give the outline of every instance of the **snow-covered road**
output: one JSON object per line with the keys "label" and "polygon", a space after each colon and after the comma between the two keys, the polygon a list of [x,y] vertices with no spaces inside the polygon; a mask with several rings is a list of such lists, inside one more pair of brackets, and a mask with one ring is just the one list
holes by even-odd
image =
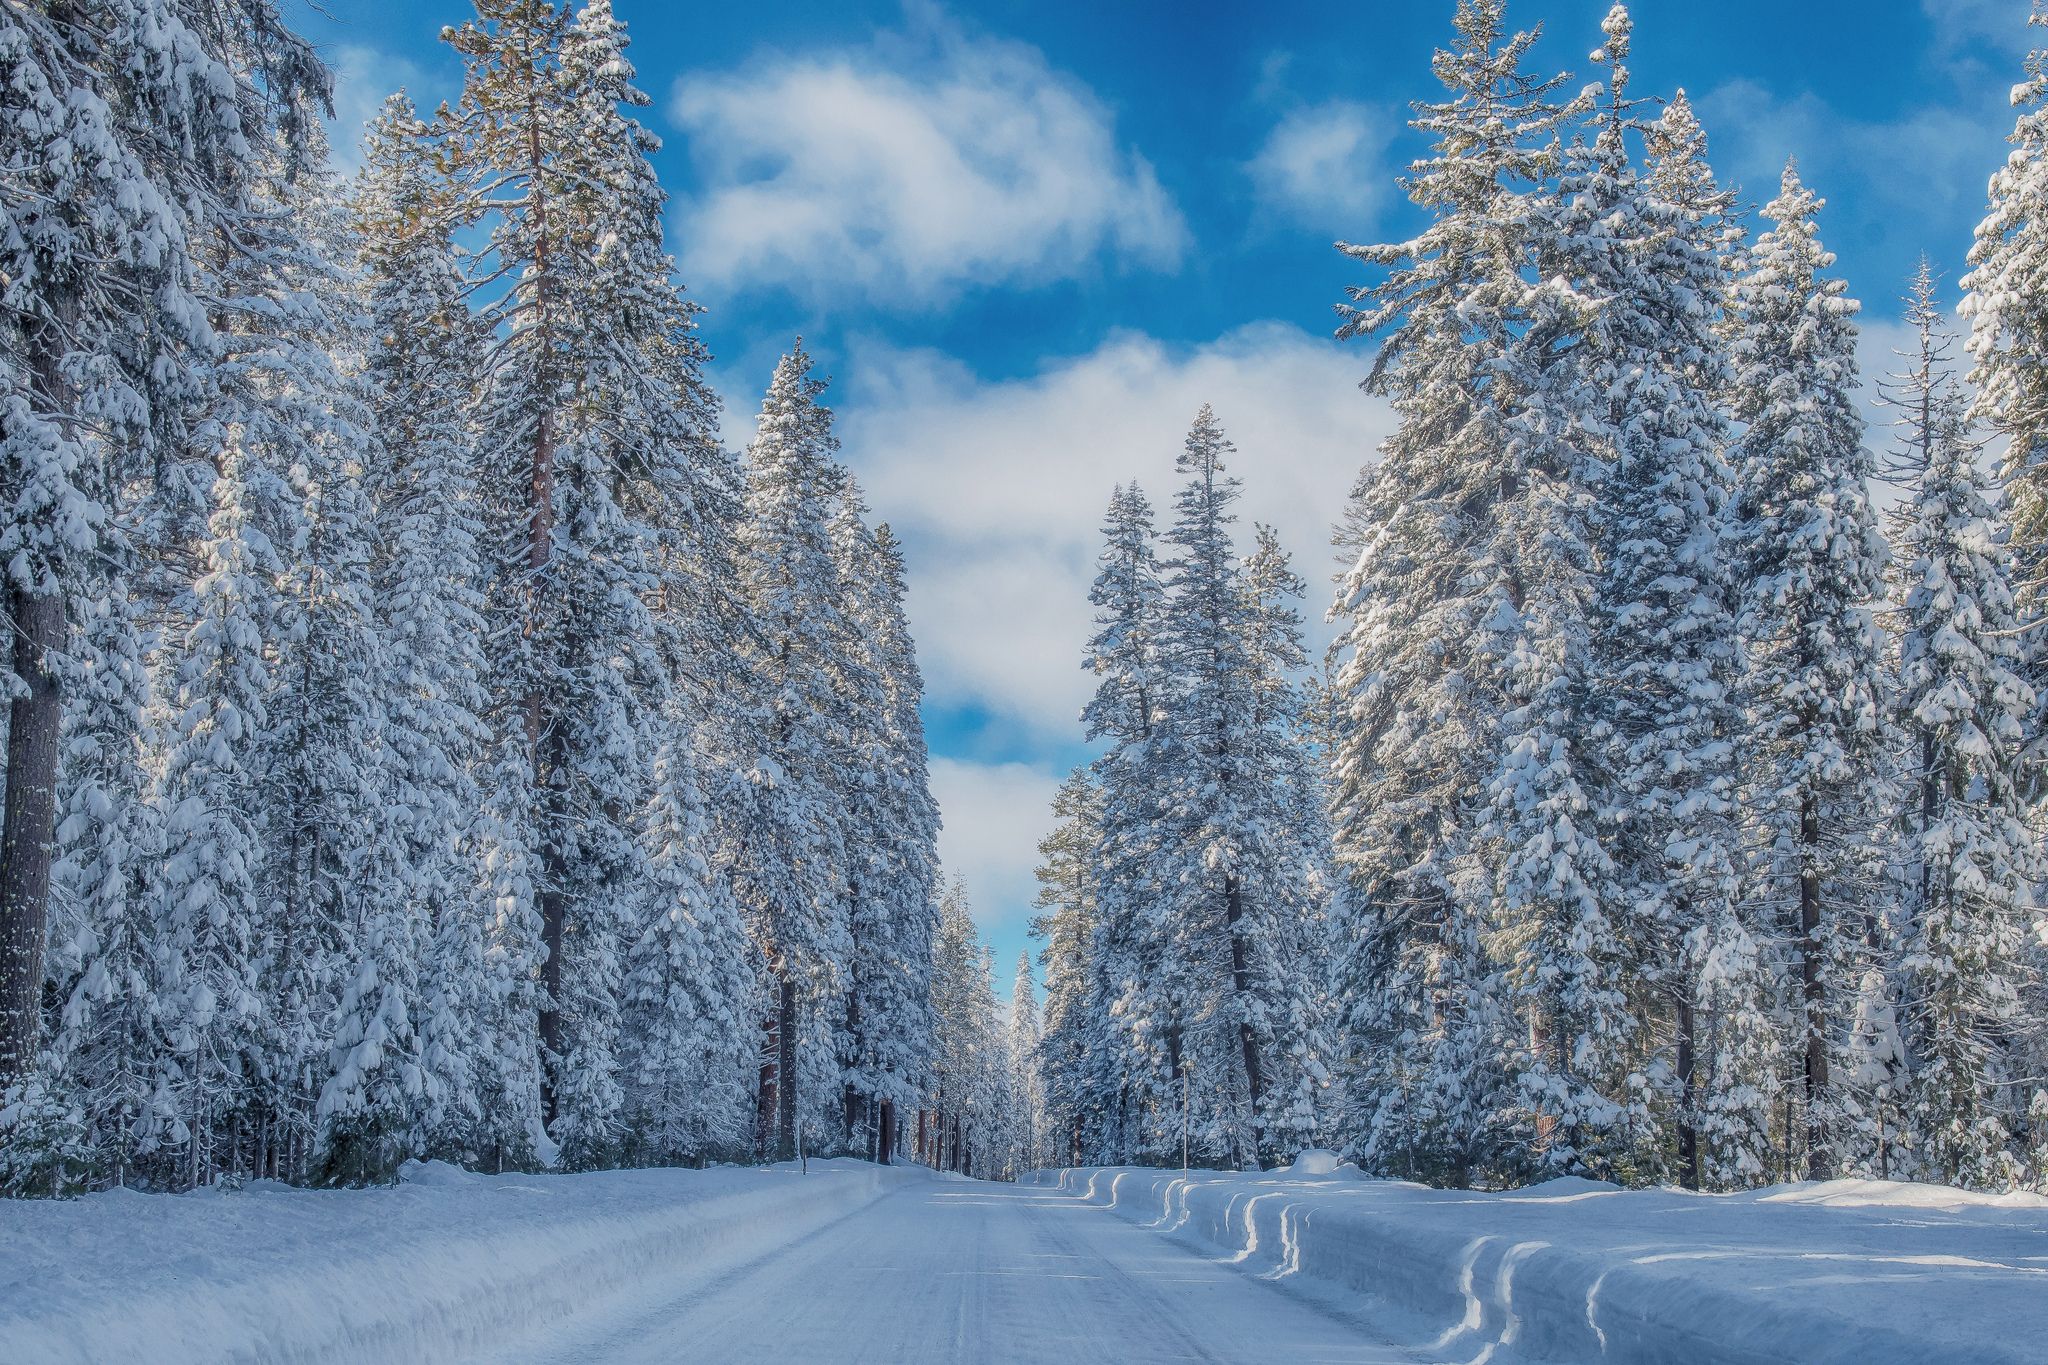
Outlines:
{"label": "snow-covered road", "polygon": [[674,1365],[696,1361],[969,1365],[973,1362],[1359,1362],[1413,1362],[1422,1358],[1384,1342],[1369,1321],[1316,1303],[1055,1189],[930,1178],[901,1185],[870,1204],[762,1257],[707,1279],[687,1272],[649,1279],[627,1310],[569,1323],[494,1360],[570,1365]]}

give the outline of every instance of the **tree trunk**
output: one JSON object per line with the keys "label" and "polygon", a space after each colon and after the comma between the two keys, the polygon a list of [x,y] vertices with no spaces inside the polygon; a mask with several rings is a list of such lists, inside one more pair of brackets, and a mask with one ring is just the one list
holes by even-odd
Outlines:
{"label": "tree trunk", "polygon": [[[543,956],[541,967],[542,998],[539,1004],[538,1033],[546,1064],[542,1069],[544,1118],[551,1126],[558,1114],[557,1071],[563,1059],[562,1018],[561,1010],[567,898],[563,886],[568,868],[562,843],[567,826],[566,812],[560,808],[564,798],[560,785],[563,776],[552,760],[535,773],[549,784],[542,798],[543,825],[539,832],[541,848],[541,877],[536,902],[541,921]],[[544,742],[551,751],[557,746],[550,740]]]}
{"label": "tree trunk", "polygon": [[[1260,1055],[1253,1027],[1241,1011],[1239,1033],[1248,1090],[1254,1139],[1254,1162],[1262,1168],[1265,1164],[1267,1146],[1260,1115],[1264,1086]],[[1233,987],[1241,1003],[1251,995],[1247,948],[1240,926],[1243,915],[1243,899],[1241,886],[1234,875],[1225,878],[1225,908],[1231,943]]]}
{"label": "tree trunk", "polygon": [[1820,826],[1817,798],[1810,791],[1802,797],[1801,820],[1802,867],[1800,881],[1800,966],[1805,1013],[1804,1086],[1808,1179],[1819,1181],[1831,1176],[1823,1109],[1829,1084],[1824,983],[1822,961],[1820,882],[1817,867]]}
{"label": "tree trunk", "polygon": [[779,984],[779,1002],[777,1032],[778,1056],[778,1159],[791,1160],[796,1154],[796,1113],[798,1100],[796,1078],[796,984],[785,977]]}
{"label": "tree trunk", "polygon": [[893,1101],[885,1099],[881,1102],[879,1129],[877,1140],[877,1161],[883,1165],[893,1165],[893,1154],[896,1116]]}
{"label": "tree trunk", "polygon": [[1676,1124],[1681,1187],[1697,1192],[1701,1182],[1695,1109],[1697,1101],[1696,1073],[1696,1020],[1693,1002],[1688,991],[1681,990],[1676,1002],[1677,1030],[1676,1065],[1680,1087],[1680,1110]]}
{"label": "tree trunk", "polygon": [[763,1048],[758,1080],[755,1146],[757,1159],[768,1160],[779,1105],[778,1094],[779,1087],[778,1062],[779,1056],[778,1017],[771,1015],[763,1022]]}
{"label": "tree trunk", "polygon": [[65,627],[64,599],[54,594],[27,595],[17,588],[9,591],[9,612],[14,630],[13,667],[26,689],[11,705],[8,736],[4,823],[0,823],[0,1085],[30,1072],[39,1047],[40,1003],[55,825],[58,746],[62,704],[51,656],[63,647]]}

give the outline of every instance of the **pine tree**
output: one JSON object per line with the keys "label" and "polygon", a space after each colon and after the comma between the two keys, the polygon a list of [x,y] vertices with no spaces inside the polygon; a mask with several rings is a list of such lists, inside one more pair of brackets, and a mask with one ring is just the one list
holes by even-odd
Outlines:
{"label": "pine tree", "polygon": [[1098,890],[1094,856],[1100,841],[1100,797],[1086,766],[1076,768],[1057,791],[1050,810],[1056,825],[1039,843],[1037,907],[1043,912],[1032,921],[1032,933],[1044,942],[1041,956],[1046,992],[1037,1065],[1042,1078],[1052,1159],[1065,1164],[1081,1164],[1085,1152],[1100,1150],[1104,1098],[1094,1081],[1107,1070],[1097,1055],[1105,1042],[1107,1022],[1095,1013],[1101,1000],[1092,963]]}
{"label": "pine tree", "polygon": [[744,642],[761,708],[752,718],[751,792],[745,806],[728,811],[727,841],[740,850],[734,865],[737,894],[772,980],[767,1031],[771,1049],[763,1064],[758,1142],[783,1160],[795,1156],[801,1110],[841,1102],[835,1033],[850,949],[842,872],[842,825],[834,810],[835,765],[848,750],[847,720],[834,689],[838,651],[848,634],[839,614],[840,591],[829,531],[833,500],[840,487],[830,413],[819,401],[825,384],[811,375],[810,357],[799,347],[777,364],[748,454],[747,517],[740,534],[742,569],[754,627]]}
{"label": "pine tree", "polygon": [[[1727,386],[1727,357],[1714,326],[1729,283],[1727,224],[1733,207],[1705,162],[1705,137],[1682,94],[1653,126],[1642,126],[1627,95],[1631,29],[1626,9],[1613,8],[1600,58],[1613,69],[1592,144],[1578,149],[1566,182],[1557,244],[1575,290],[1596,306],[1572,354],[1567,404],[1587,452],[1604,463],[1587,673],[1587,748],[1595,754],[1598,818],[1614,864],[1603,895],[1613,1008],[1627,1009],[1639,1022],[1606,1041],[1603,1094],[1618,1112],[1598,1139],[1607,1160],[1654,1176],[1674,1154],[1682,1183],[1698,1188],[1701,1025],[1696,980],[1714,939],[1734,930],[1736,883],[1732,744],[1742,725],[1737,699],[1741,663],[1734,628],[1729,565],[1721,544],[1734,478],[1723,457],[1730,430],[1715,401]],[[1671,1076],[1674,1093],[1651,1097],[1614,1072]],[[1648,173],[1637,171],[1628,143],[1640,135],[1650,144]]]}
{"label": "pine tree", "polygon": [[144,626],[118,577],[81,623],[76,639],[82,686],[67,713],[63,762],[67,801],[57,831],[61,853],[53,874],[58,891],[51,974],[64,982],[63,1005],[50,1049],[62,1091],[77,1096],[96,1177],[123,1186],[170,1141],[180,1122],[168,1075],[157,1063],[167,1050],[161,1019],[162,934],[145,876],[164,853],[163,811],[149,799],[142,734],[149,702]]}
{"label": "pine tree", "polygon": [[2009,549],[1997,491],[1982,470],[1966,397],[1948,365],[1952,349],[1929,267],[1924,262],[1907,301],[1917,343],[1906,372],[1893,377],[1883,396],[1896,410],[1902,460],[1917,473],[1897,550],[1905,569],[1899,628],[1899,676],[1893,709],[1907,744],[1904,855],[1910,878],[1904,915],[1905,1034],[1912,1070],[1910,1123],[1928,1172],[1945,1183],[1981,1188],[2009,1186],[2019,1173],[2010,1147],[2027,1099],[2008,1051],[2025,969],[2025,888],[2034,867],[2033,843],[2024,824],[2020,771],[2025,725],[2036,698],[2021,677]]}
{"label": "pine tree", "polygon": [[9,567],[4,613],[14,643],[3,666],[10,703],[0,854],[0,1087],[25,1075],[37,1057],[65,682],[60,658],[75,611],[108,595],[95,580],[114,561],[115,490],[148,483],[181,445],[213,339],[194,258],[203,239],[237,230],[248,211],[247,187],[275,131],[290,148],[301,146],[329,81],[311,49],[261,0],[219,14],[210,6],[167,0],[104,5],[103,12],[11,6],[0,20],[0,161],[13,168],[0,192],[0,279],[7,281],[0,391],[0,551]]}
{"label": "pine tree", "polygon": [[1164,602],[1149,504],[1135,484],[1115,491],[1104,522],[1105,544],[1091,591],[1097,626],[1083,660],[1099,681],[1082,715],[1088,740],[1107,739],[1108,748],[1091,766],[1099,801],[1094,854],[1096,895],[1089,947],[1091,1052],[1089,1085],[1101,1120],[1099,1160],[1121,1163],[1162,1142],[1165,1109],[1177,1106],[1179,1057],[1165,1021],[1172,1006],[1167,985],[1144,954],[1143,919],[1158,889],[1149,880],[1159,865],[1151,858],[1160,814],[1156,765],[1162,740],[1157,726],[1165,701],[1164,668],[1157,651]]}
{"label": "pine tree", "polygon": [[483,786],[487,796],[471,838],[489,918],[481,938],[484,993],[476,1003],[480,1016],[473,1072],[479,1113],[470,1142],[477,1164],[495,1171],[551,1164],[557,1149],[545,1130],[538,1018],[544,931],[538,906],[531,760],[519,735],[501,739]]}
{"label": "pine tree", "polygon": [[844,1132],[851,1151],[887,1158],[882,1146],[896,1111],[915,1104],[930,1062],[929,948],[936,905],[938,812],[931,796],[921,716],[922,684],[903,606],[906,587],[901,549],[886,525],[869,531],[858,486],[848,477],[832,529],[847,633],[838,650],[856,664],[841,671],[842,702],[851,720],[851,749],[841,774],[850,955],[844,1055]]}
{"label": "pine tree", "polygon": [[678,725],[675,739],[657,762],[654,795],[644,822],[649,881],[646,912],[626,958],[623,1076],[631,1154],[641,1162],[664,1164],[746,1151],[757,980],[748,943],[729,887],[706,860],[708,818],[681,745],[688,732]]}
{"label": "pine tree", "polygon": [[[2003,465],[2019,576],[2029,583],[2039,578],[2048,549],[2048,367],[2048,303],[2040,288],[2048,207],[2048,45],[2029,53],[2023,81],[2010,92],[2017,119],[2009,139],[2014,149],[1989,183],[1990,209],[1975,231],[1961,311],[1971,324],[1968,342],[1976,417],[2008,439]],[[2048,28],[2048,7],[2036,0],[2029,21],[2033,27]],[[2039,650],[2027,678],[2040,695]]]}
{"label": "pine tree", "polygon": [[1012,984],[1007,1037],[1007,1060],[1016,1134],[1007,1168],[1011,1177],[1052,1164],[1048,1151],[1044,1092],[1038,1066],[1041,1024],[1029,953],[1020,954]]}
{"label": "pine tree", "polygon": [[1744,801],[1752,813],[1762,861],[1754,894],[1788,945],[1799,996],[1791,1054],[1799,1059],[1806,1168],[1811,1178],[1826,1178],[1834,1166],[1842,1102],[1831,1079],[1862,944],[1872,926],[1884,724],[1880,657],[1870,605],[1881,595],[1885,550],[1866,487],[1873,468],[1853,401],[1857,307],[1840,281],[1822,276],[1835,260],[1820,244],[1814,220],[1821,205],[1788,165],[1779,197],[1764,211],[1774,226],[1757,239],[1735,293],[1734,393],[1744,430],[1736,448],[1741,598],[1738,621],[1751,665],[1746,688],[1751,716]]}
{"label": "pine tree", "polygon": [[166,812],[166,856],[156,883],[164,960],[159,996],[169,1051],[156,1059],[159,1075],[150,1086],[171,1092],[180,1118],[170,1140],[185,1149],[175,1178],[190,1186],[233,1163],[236,1153],[224,1149],[236,1120],[253,1115],[274,1035],[261,973],[261,928],[256,881],[261,850],[255,763],[271,681],[264,655],[273,605],[268,591],[279,575],[274,548],[250,516],[252,452],[232,443],[222,451],[207,539],[202,545],[204,573],[193,586],[191,626],[180,642],[159,799]]}
{"label": "pine tree", "polygon": [[408,1009],[418,1030],[419,1095],[413,1140],[420,1152],[452,1160],[462,1155],[481,1113],[476,1090],[480,1053],[501,1044],[485,1036],[484,929],[490,912],[470,835],[491,748],[486,724],[481,492],[468,416],[483,337],[464,301],[465,286],[450,238],[459,205],[437,165],[434,133],[403,95],[394,95],[370,130],[352,205],[372,335],[364,370],[373,387],[372,446],[383,462],[371,477],[381,551],[375,570],[375,601],[385,660],[383,718],[390,841],[401,882],[393,897],[421,937],[416,994]]}
{"label": "pine tree", "polygon": [[1411,242],[1342,248],[1357,261],[1390,270],[1385,282],[1353,289],[1340,336],[1384,335],[1365,388],[1391,400],[1399,425],[1356,488],[1344,522],[1365,537],[1333,609],[1343,623],[1337,688],[1344,719],[1335,765],[1335,839],[1345,884],[1339,896],[1341,1005],[1355,1057],[1349,1090],[1359,1104],[1345,1120],[1350,1147],[1376,1169],[1464,1182],[1506,1152],[1503,987],[1480,942],[1492,894],[1472,864],[1471,823],[1499,754],[1502,653],[1493,626],[1512,599],[1512,537],[1499,534],[1501,502],[1528,490],[1521,470],[1503,470],[1515,397],[1501,371],[1524,319],[1537,192],[1556,168],[1555,130],[1575,112],[1553,100],[1562,78],[1541,79],[1523,70],[1535,35],[1507,32],[1501,0],[1461,0],[1454,22],[1458,44],[1435,59],[1449,98],[1419,108],[1413,124],[1435,143],[1407,181],[1410,196],[1432,219]]}

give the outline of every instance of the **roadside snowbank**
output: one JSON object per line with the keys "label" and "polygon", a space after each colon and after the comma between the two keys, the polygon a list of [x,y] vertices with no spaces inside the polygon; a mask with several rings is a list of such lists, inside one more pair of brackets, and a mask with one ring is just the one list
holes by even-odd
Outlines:
{"label": "roadside snowbank", "polygon": [[311,1192],[263,1182],[238,1191],[169,1196],[114,1191],[69,1202],[0,1200],[0,1361],[60,1365],[122,1361],[311,1363],[445,1361],[505,1345],[572,1314],[601,1310],[652,1271],[742,1264],[863,1207],[900,1181],[931,1177],[920,1169],[837,1160],[813,1162],[807,1175],[792,1167],[617,1171],[579,1175],[479,1176],[438,1164],[413,1167],[398,1188]]}
{"label": "roadside snowbank", "polygon": [[1790,1185],[1738,1195],[1695,1195],[1669,1190],[1628,1192],[1597,1182],[1570,1179],[1506,1193],[1441,1191],[1403,1182],[1359,1179],[1353,1167],[1326,1175],[1179,1173],[1113,1168],[1040,1172],[1035,1177],[1163,1232],[1205,1243],[1259,1274],[1317,1294],[1357,1292],[1373,1296],[1405,1340],[1423,1351],[1457,1361],[1627,1362],[1631,1365],[1879,1365],[1883,1362],[1967,1362],[1998,1365],[2048,1361],[2048,1201],[2029,1195],[1987,1196],[1933,1186],[1861,1181]]}

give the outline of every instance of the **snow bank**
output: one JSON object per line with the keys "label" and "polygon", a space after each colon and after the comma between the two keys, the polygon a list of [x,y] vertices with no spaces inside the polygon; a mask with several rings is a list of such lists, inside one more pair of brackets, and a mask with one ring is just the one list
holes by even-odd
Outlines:
{"label": "snow bank", "polygon": [[506,1345],[573,1314],[602,1310],[649,1274],[740,1265],[863,1207],[900,1181],[930,1177],[920,1169],[839,1160],[813,1162],[807,1175],[791,1167],[621,1171],[577,1175],[479,1177],[440,1164],[414,1168],[398,1188],[311,1192],[262,1182],[238,1191],[166,1196],[115,1191],[69,1202],[0,1200],[0,1361],[60,1365],[106,1362],[362,1362],[445,1361]]}
{"label": "snow bank", "polygon": [[1361,1180],[1350,1169],[1329,1176],[1175,1173],[1133,1168],[1041,1172],[1035,1177],[1163,1232],[1204,1243],[1257,1273],[1316,1295],[1372,1295],[1374,1316],[1419,1350],[1457,1361],[1629,1362],[1633,1365],[1880,1365],[1884,1362],[2038,1363],[2048,1359],[2048,1200],[1874,1181],[1792,1185],[1735,1196],[1623,1190],[1598,1182],[1568,1179],[1505,1194],[1441,1191],[1402,1182]]}

